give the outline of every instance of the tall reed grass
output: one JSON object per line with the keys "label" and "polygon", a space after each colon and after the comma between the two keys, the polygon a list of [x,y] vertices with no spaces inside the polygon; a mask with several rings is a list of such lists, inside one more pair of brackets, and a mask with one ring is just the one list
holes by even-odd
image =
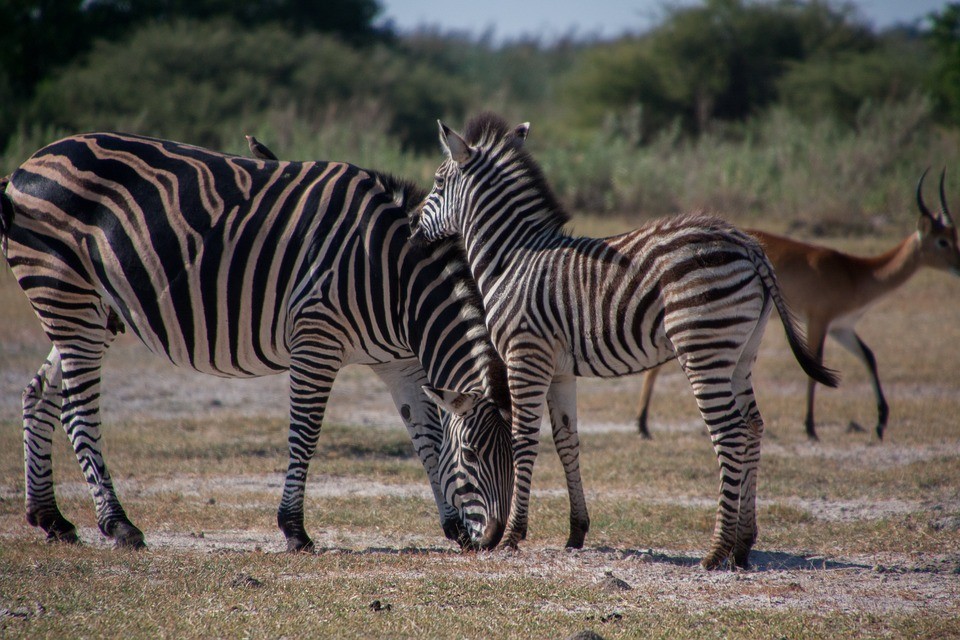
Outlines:
{"label": "tall reed grass", "polygon": [[[629,130],[614,126],[574,145],[550,140],[536,153],[561,200],[575,211],[646,217],[701,209],[745,221],[776,221],[782,226],[801,226],[815,233],[867,234],[890,227],[898,228],[916,212],[914,186],[925,167],[947,167],[947,194],[960,194],[960,138],[957,131],[940,128],[932,121],[930,104],[919,96],[898,105],[869,105],[862,109],[853,127],[827,119],[809,122],[777,108],[736,128],[709,133],[694,141],[680,137],[677,130],[665,130],[649,143],[638,146]],[[928,200],[935,202],[934,179],[930,179]]]}
{"label": "tall reed grass", "polygon": [[[936,125],[927,99],[917,96],[900,104],[866,105],[851,126],[827,118],[809,122],[781,109],[770,110],[742,125],[717,129],[694,140],[681,135],[678,128],[668,129],[643,144],[628,123],[642,115],[638,112],[609,122],[588,134],[564,136],[562,125],[549,119],[541,127],[534,116],[529,146],[563,203],[574,213],[625,216],[638,219],[695,210],[714,212],[739,222],[805,230],[810,233],[860,235],[901,229],[916,211],[914,188],[923,169],[947,167],[947,193],[960,203],[960,132]],[[221,132],[225,152],[248,154],[243,134],[255,134],[284,159],[340,160],[388,172],[428,185],[441,156],[437,153],[414,154],[388,133],[384,109],[369,102],[339,106],[317,113],[302,113],[293,108],[273,110],[259,120],[224,123]],[[37,149],[67,132],[49,128],[21,129],[0,158],[0,170],[8,173]],[[934,179],[930,180],[928,201],[936,202]]]}

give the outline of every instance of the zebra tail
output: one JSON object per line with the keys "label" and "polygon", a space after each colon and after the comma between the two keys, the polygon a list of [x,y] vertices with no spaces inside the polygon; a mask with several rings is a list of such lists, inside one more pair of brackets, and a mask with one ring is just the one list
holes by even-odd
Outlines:
{"label": "zebra tail", "polygon": [[809,377],[822,384],[831,387],[837,387],[840,379],[837,372],[825,366],[811,353],[804,335],[799,327],[796,319],[789,306],[782,296],[773,268],[765,254],[758,244],[759,255],[753,255],[757,271],[763,283],[777,310],[784,328],[789,345],[795,357],[803,370]]}

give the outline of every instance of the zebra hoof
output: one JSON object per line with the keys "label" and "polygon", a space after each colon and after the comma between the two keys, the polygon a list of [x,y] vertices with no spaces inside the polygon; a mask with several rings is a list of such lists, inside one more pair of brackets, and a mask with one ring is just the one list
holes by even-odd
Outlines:
{"label": "zebra hoof", "polygon": [[79,544],[80,540],[77,534],[75,525],[62,516],[58,510],[55,508],[53,513],[48,512],[44,514],[28,511],[26,517],[27,521],[31,526],[40,527],[46,534],[46,539],[48,543],[56,543]]}
{"label": "zebra hoof", "polygon": [[144,534],[136,527],[128,522],[120,522],[112,530],[111,535],[114,539],[114,548],[118,549],[141,550],[147,547],[144,538]]}
{"label": "zebra hoof", "polygon": [[569,549],[579,549],[583,548],[586,535],[590,525],[589,518],[582,520],[575,520],[571,518],[570,527],[570,533],[567,541],[565,547]]}
{"label": "zebra hoof", "polygon": [[287,538],[287,553],[313,553],[315,549],[315,546],[312,540],[304,535],[305,536],[292,536]]}
{"label": "zebra hoof", "polygon": [[515,553],[519,553],[520,550],[518,545],[519,541],[510,539],[506,539],[497,547],[500,551],[512,554]]}
{"label": "zebra hoof", "polygon": [[57,544],[61,543],[68,544],[80,544],[81,540],[77,534],[75,528],[67,531],[47,531],[46,541],[51,544]]}
{"label": "zebra hoof", "polygon": [[575,535],[571,534],[565,544],[565,549],[582,549],[584,545],[584,535]]}
{"label": "zebra hoof", "polygon": [[749,557],[754,543],[756,539],[756,534],[746,539],[742,540],[737,544],[735,544],[730,559],[733,568],[738,569],[746,570],[750,568]]}
{"label": "zebra hoof", "polygon": [[717,570],[725,568],[728,562],[731,559],[729,550],[713,550],[701,561],[701,566],[705,569],[709,571]]}

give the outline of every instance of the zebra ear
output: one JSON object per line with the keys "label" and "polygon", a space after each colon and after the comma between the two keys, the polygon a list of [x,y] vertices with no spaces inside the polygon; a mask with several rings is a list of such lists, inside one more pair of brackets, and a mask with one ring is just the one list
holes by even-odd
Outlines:
{"label": "zebra ear", "polygon": [[465,393],[449,390],[436,390],[426,385],[421,388],[427,396],[441,407],[452,413],[462,417],[466,415],[476,404],[481,394],[474,392],[469,392]]}
{"label": "zebra ear", "polygon": [[514,148],[521,148],[526,139],[530,129],[530,122],[525,122],[516,126],[513,130],[510,135],[511,142]]}
{"label": "zebra ear", "polygon": [[462,137],[438,120],[440,132],[440,141],[445,154],[461,166],[469,160],[473,151]]}

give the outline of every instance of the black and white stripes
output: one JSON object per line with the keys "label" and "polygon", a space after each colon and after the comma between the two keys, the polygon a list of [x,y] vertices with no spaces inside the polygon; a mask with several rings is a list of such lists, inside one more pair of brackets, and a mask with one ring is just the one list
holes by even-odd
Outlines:
{"label": "black and white stripes", "polygon": [[601,239],[571,237],[562,230],[568,219],[536,164],[522,148],[529,125],[508,128],[499,117],[487,114],[470,121],[463,138],[441,125],[441,140],[449,157],[437,170],[435,186],[415,216],[414,240],[431,243],[450,236],[462,239],[467,259],[480,292],[493,342],[507,364],[512,402],[516,473],[514,498],[504,544],[516,545],[526,533],[529,493],[544,399],[549,408],[556,443],[566,474],[571,503],[571,528],[568,546],[580,547],[590,524],[579,473],[575,377],[580,376],[616,376],[638,372],[677,357],[686,373],[715,447],[721,471],[719,507],[712,548],[702,563],[711,569],[730,559],[744,566],[756,536],[755,491],[763,424],[752,393],[751,372],[768,315],[775,305],[779,310],[795,353],[808,373],[828,383],[832,377],[810,357],[797,336],[765,255],[756,242],[716,217],[689,216],[660,221],[627,234]]}
{"label": "black and white stripes", "polygon": [[[284,162],[228,156],[192,146],[136,136],[100,133],[65,138],[40,150],[11,176],[1,199],[4,254],[54,346],[49,357],[24,393],[27,516],[53,539],[76,540],[75,529],[57,508],[51,474],[50,444],[55,425],[62,420],[95,498],[100,529],[122,545],[141,546],[144,537],[122,511],[101,453],[99,405],[101,360],[116,332],[127,326],[153,351],[176,364],[219,376],[246,377],[290,371],[289,467],[277,519],[292,551],[313,546],[304,528],[303,497],[308,465],[316,448],[327,399],[338,370],[349,362],[370,365],[387,383],[433,487],[446,534],[467,545],[494,546],[502,534],[512,481],[505,368],[490,344],[476,294],[452,245],[425,252],[409,245],[406,206],[423,195],[406,183],[343,163]],[[446,429],[422,387],[443,389],[431,395],[459,412]],[[457,446],[483,455],[460,455]]]}

